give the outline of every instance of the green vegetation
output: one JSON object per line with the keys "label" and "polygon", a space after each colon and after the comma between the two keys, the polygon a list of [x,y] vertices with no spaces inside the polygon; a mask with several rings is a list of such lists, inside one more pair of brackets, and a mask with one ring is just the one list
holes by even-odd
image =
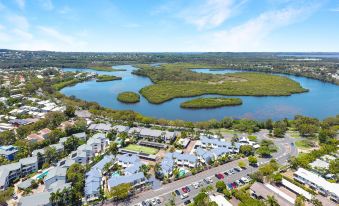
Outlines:
{"label": "green vegetation", "polygon": [[112,68],[112,66],[96,65],[89,65],[88,68],[93,70],[100,71],[107,71],[111,72],[118,71],[127,71],[124,69],[120,69]]}
{"label": "green vegetation", "polygon": [[128,146],[123,149],[125,149],[138,152],[141,152],[153,155],[157,153],[158,151],[157,149],[149,147],[137,145],[135,144],[132,144],[128,145]]}
{"label": "green vegetation", "polygon": [[315,142],[311,140],[306,139],[304,140],[299,140],[295,142],[295,145],[299,148],[301,148],[306,149],[311,148],[316,146]]}
{"label": "green vegetation", "polygon": [[121,92],[123,93],[119,93],[117,98],[120,102],[129,103],[136,103],[140,101],[140,95],[134,92]]}
{"label": "green vegetation", "polygon": [[59,82],[59,83],[53,85],[52,87],[56,90],[60,90],[64,88],[65,87],[69,86],[74,85],[83,81],[85,80],[75,79],[71,79],[71,80]]}
{"label": "green vegetation", "polygon": [[190,68],[202,67],[202,65],[182,64],[166,64],[159,67],[152,67],[145,65],[139,65],[140,69],[134,72],[135,74],[149,77],[155,84],[142,88],[140,92],[149,102],[157,104],[173,99],[173,98],[197,96],[205,94],[235,95],[252,96],[287,96],[296,93],[306,92],[307,90],[301,87],[300,84],[286,77],[260,73],[251,73],[247,72],[230,74],[219,75],[198,73],[191,71]]}
{"label": "green vegetation", "polygon": [[129,195],[132,188],[130,184],[127,184],[123,183],[111,188],[110,192],[107,196],[109,197],[107,198],[112,198],[114,200],[122,200],[126,199]]}
{"label": "green vegetation", "polygon": [[313,150],[309,153],[302,153],[300,154],[296,157],[291,157],[290,162],[292,168],[296,168],[301,167],[308,169],[310,168],[309,162],[310,163],[314,161],[318,158],[326,154],[329,154],[337,151],[337,146],[339,143],[339,141],[335,139],[333,139],[327,144],[325,144],[321,145],[320,149],[316,150]]}
{"label": "green vegetation", "polygon": [[14,194],[14,188],[12,187],[9,188],[3,191],[0,191],[0,204],[3,205],[7,205],[6,202],[7,201],[11,199],[13,194]]}
{"label": "green vegetation", "polygon": [[191,100],[181,103],[180,107],[181,106],[183,108],[191,108],[195,109],[204,108],[213,108],[227,106],[241,105],[242,104],[242,100],[239,98],[228,98],[216,97],[214,98],[199,98]]}
{"label": "green vegetation", "polygon": [[96,82],[103,82],[116,80],[120,80],[123,78],[111,75],[98,75],[97,78]]}

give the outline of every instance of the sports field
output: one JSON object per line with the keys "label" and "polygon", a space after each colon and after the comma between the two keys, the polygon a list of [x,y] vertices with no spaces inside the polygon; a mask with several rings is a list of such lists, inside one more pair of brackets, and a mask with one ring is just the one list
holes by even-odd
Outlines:
{"label": "sports field", "polygon": [[153,155],[157,153],[158,151],[159,150],[154,148],[143,146],[142,146],[134,144],[131,144],[124,148],[124,149],[138,152],[142,152]]}

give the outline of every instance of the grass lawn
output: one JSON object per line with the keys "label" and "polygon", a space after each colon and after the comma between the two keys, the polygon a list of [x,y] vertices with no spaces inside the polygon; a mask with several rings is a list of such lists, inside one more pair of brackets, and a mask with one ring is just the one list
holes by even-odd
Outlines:
{"label": "grass lawn", "polygon": [[300,138],[301,137],[298,131],[296,131],[290,130],[286,132],[293,138]]}
{"label": "grass lawn", "polygon": [[153,155],[157,153],[158,151],[159,150],[154,148],[143,146],[142,146],[134,144],[132,144],[128,145],[128,146],[123,149],[125,149],[133,151],[142,152]]}
{"label": "grass lawn", "polygon": [[299,140],[295,142],[295,145],[299,148],[301,148],[306,149],[311,148],[316,146],[315,142],[311,140]]}

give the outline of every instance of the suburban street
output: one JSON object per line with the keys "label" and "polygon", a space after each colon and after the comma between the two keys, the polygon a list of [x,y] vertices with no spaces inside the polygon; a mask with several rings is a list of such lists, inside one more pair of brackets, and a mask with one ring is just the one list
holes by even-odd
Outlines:
{"label": "suburban street", "polygon": [[[180,205],[185,201],[192,198],[199,193],[200,189],[208,185],[203,181],[203,186],[196,189],[192,186],[192,183],[201,181],[206,178],[211,177],[213,181],[212,185],[214,186],[217,179],[215,176],[215,174],[224,172],[232,168],[237,167],[239,161],[244,161],[248,163],[247,158],[236,160],[210,169],[194,175],[184,178],[180,180],[163,185],[162,187],[156,190],[149,190],[135,195],[131,198],[123,202],[117,203],[108,202],[104,203],[105,206],[112,205],[132,205],[137,204],[145,200],[154,198],[159,197],[162,201],[161,205],[165,205],[169,199],[173,198],[172,192],[178,189],[182,195],[182,192],[181,188],[188,185],[191,190],[189,193],[189,197],[183,200],[178,196],[175,197],[176,205]],[[280,139],[272,139],[277,147],[278,147],[278,151],[272,155],[272,159],[276,159],[280,164],[286,164],[289,157],[297,154],[297,150],[294,145],[295,139],[288,137]],[[225,177],[224,179],[225,183],[229,183],[239,179],[246,176],[251,173],[255,172],[257,169],[257,167],[248,166],[246,169],[231,175]],[[259,132],[254,135],[257,135],[259,140],[263,139],[267,139],[267,132]],[[260,165],[266,163],[271,160],[268,158],[258,158],[258,164]]]}

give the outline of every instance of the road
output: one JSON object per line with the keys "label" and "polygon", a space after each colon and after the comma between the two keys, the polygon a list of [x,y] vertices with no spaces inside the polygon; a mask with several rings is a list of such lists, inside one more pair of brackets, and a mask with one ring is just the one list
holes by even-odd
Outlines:
{"label": "road", "polygon": [[[127,201],[118,203],[107,202],[104,204],[105,206],[112,205],[133,205],[141,202],[145,200],[155,198],[153,197],[158,197],[162,200],[162,204],[163,204],[173,197],[172,192],[178,189],[182,193],[181,189],[182,187],[190,185],[194,182],[198,182],[210,176],[213,180],[212,186],[217,180],[214,175],[218,173],[222,173],[228,170],[237,166],[239,161],[243,161],[247,162],[247,159],[239,159],[210,169],[189,177],[170,183],[163,185],[160,189],[154,190],[150,190],[137,194]],[[271,139],[278,147],[278,151],[272,155],[272,158],[277,160],[278,163],[285,165],[290,156],[297,155],[297,150],[294,145],[295,139],[288,137],[280,139]],[[233,182],[251,173],[255,172],[257,168],[249,166],[247,169],[232,175],[225,177],[224,181],[227,183]],[[187,199],[193,198],[197,194],[198,194],[201,188],[195,189],[191,186],[190,186],[191,190],[189,193],[190,197]],[[255,134],[259,140],[263,139],[267,139],[267,132],[262,131]],[[258,158],[258,165],[266,163],[270,161],[270,159],[264,158]],[[175,199],[176,205],[181,205],[183,202],[178,195]],[[203,186],[206,186],[205,182]]]}

